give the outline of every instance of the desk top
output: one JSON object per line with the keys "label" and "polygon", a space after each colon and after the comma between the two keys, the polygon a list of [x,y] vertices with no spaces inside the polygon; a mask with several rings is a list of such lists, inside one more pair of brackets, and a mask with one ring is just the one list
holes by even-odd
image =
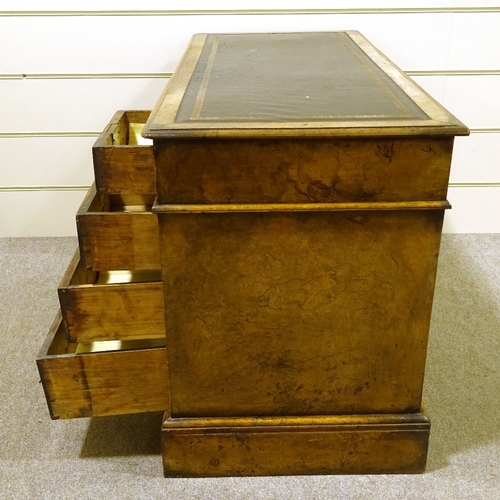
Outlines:
{"label": "desk top", "polygon": [[337,32],[234,34],[198,34],[193,37],[184,57],[159,100],[143,132],[143,136],[155,139],[174,137],[269,137],[417,135],[467,135],[468,129],[405,75],[357,31]]}

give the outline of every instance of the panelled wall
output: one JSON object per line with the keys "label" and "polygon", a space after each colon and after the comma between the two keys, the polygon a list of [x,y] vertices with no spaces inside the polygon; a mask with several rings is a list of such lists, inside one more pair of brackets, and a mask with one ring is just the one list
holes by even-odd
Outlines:
{"label": "panelled wall", "polygon": [[358,30],[471,129],[471,137],[457,138],[449,194],[454,209],[446,215],[445,232],[500,232],[500,1],[447,0],[419,1],[390,0],[374,2],[368,0],[310,1],[249,1],[227,2],[223,0],[170,2],[91,1],[82,2],[0,0],[0,232],[0,236],[59,236],[76,234],[75,213],[93,177],[91,145],[117,109],[151,109],[180,58],[192,34],[202,32],[257,32]]}

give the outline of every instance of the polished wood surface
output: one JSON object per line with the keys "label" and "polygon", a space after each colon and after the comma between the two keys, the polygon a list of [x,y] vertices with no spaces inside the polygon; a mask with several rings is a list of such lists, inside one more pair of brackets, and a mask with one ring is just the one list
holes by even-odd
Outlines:
{"label": "polished wood surface", "polygon": [[111,340],[164,337],[165,333],[163,294],[160,272],[121,272],[117,278],[114,272],[97,272],[86,269],[81,264],[79,251],[77,251],[58,287],[58,295],[69,342],[87,342]]}
{"label": "polished wood surface", "polygon": [[408,138],[318,139],[270,139],[264,140],[214,139],[202,141],[194,139],[174,139],[156,142],[157,180],[158,204],[273,203],[315,203],[442,200],[446,198],[453,143],[453,137],[412,137]]}
{"label": "polished wood surface", "polygon": [[151,111],[117,111],[93,146],[92,151],[97,192],[111,194],[143,194],[147,195],[155,192],[155,165],[152,144],[140,144],[140,142],[151,142],[140,140],[140,133]]}
{"label": "polished wood surface", "polygon": [[166,357],[166,350],[161,341],[155,340],[139,343],[132,341],[120,343],[110,351],[108,345],[102,347],[102,353],[98,342],[91,346],[67,342],[60,314],[58,314],[37,357],[37,364],[52,419],[61,419],[111,415],[163,410],[169,406],[169,396],[168,379],[165,375]]}
{"label": "polished wood surface", "polygon": [[150,212],[151,207],[154,199],[154,195],[124,195],[120,197],[105,195],[96,192],[95,185],[89,191],[78,212],[76,218],[81,258],[85,266],[93,271],[112,270],[155,270],[160,268],[160,255],[157,217]]}
{"label": "polished wood surface", "polygon": [[329,212],[282,212],[276,207],[270,212],[183,213],[160,214],[160,231],[162,235],[162,270],[165,300],[165,315],[173,416],[300,415],[401,412],[414,412],[420,409],[427,339],[443,213],[443,209],[421,210],[336,211],[331,203]]}
{"label": "polished wood surface", "polygon": [[196,477],[331,474],[365,474],[414,473],[423,472],[425,468],[430,427],[427,417],[423,413],[404,415],[352,415],[335,417],[325,416],[250,418],[215,418],[173,419],[166,416],[162,429],[162,449],[165,477]]}

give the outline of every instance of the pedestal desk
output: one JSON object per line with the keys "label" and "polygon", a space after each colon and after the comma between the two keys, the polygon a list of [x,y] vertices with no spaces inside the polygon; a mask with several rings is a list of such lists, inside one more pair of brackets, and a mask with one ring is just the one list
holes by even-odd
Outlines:
{"label": "pedestal desk", "polygon": [[146,125],[142,135],[153,139],[157,174],[157,199],[153,210],[159,217],[161,266],[164,295],[170,404],[162,429],[164,474],[178,476],[391,472],[419,472],[425,465],[430,423],[422,411],[421,400],[428,333],[441,232],[454,136],[468,133],[466,127],[423,92],[357,32],[314,33],[196,35]]}
{"label": "pedestal desk", "polygon": [[[468,134],[467,128],[410,80],[358,32],[195,35],[153,112],[118,112],[93,147],[96,182],[76,215],[80,248],[59,287],[61,310],[37,359],[52,419],[166,410],[161,432],[165,476],[198,476],[421,472],[425,469],[430,423],[422,408],[422,390],[433,293],[444,211],[451,207],[446,199],[454,136]],[[153,145],[137,145],[138,129]]]}

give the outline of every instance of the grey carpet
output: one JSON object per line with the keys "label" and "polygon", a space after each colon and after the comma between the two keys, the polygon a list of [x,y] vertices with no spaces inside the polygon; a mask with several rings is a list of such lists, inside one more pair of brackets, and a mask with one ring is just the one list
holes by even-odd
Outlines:
{"label": "grey carpet", "polygon": [[500,235],[444,235],[439,267],[428,355],[424,402],[432,423],[427,472],[422,475],[366,476],[327,476],[259,478],[163,479],[159,442],[161,413],[59,421],[50,420],[35,363],[36,356],[58,307],[56,287],[76,247],[75,238],[0,239],[0,498],[11,499],[115,499],[323,499],[500,499]]}

